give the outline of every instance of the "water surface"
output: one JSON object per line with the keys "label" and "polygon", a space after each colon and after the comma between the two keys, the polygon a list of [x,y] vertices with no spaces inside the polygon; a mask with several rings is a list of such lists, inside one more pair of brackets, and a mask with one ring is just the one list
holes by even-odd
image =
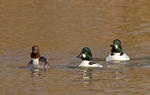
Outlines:
{"label": "water surface", "polygon": [[[150,38],[149,40],[150,34],[150,1],[148,0],[43,0],[2,0],[0,2],[0,64],[0,85],[1,95],[65,95],[139,95],[150,95],[150,65],[149,67],[150,59]],[[38,77],[33,76],[29,70],[18,67],[22,66],[26,66],[30,59],[31,46],[35,44],[39,45],[41,54],[48,58],[50,65],[50,69],[46,72],[41,72],[40,76]],[[77,66],[78,62],[71,59],[78,55],[83,47],[86,46],[90,47],[97,62],[104,64],[106,67],[102,69],[83,69],[68,67],[73,65]],[[122,42],[123,51],[129,55],[132,60],[123,64],[109,64],[105,62],[105,58],[110,52],[110,45],[114,39],[120,39]]]}

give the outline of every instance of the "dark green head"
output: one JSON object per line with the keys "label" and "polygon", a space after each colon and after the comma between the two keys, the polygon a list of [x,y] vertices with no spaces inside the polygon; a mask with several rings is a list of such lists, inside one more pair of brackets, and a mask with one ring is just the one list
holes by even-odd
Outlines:
{"label": "dark green head", "polygon": [[91,53],[91,51],[88,47],[84,47],[82,50],[82,53],[86,54],[87,53]]}
{"label": "dark green head", "polygon": [[[87,47],[84,47],[81,52],[80,55],[82,60],[92,60],[92,54],[91,50]],[[84,59],[82,56],[82,54],[85,54],[86,56]]]}
{"label": "dark green head", "polygon": [[117,39],[113,41],[113,45],[116,45],[121,46],[121,41]]}
{"label": "dark green head", "polygon": [[117,52],[122,52],[121,43],[121,41],[117,39],[113,41],[113,45],[111,45],[112,49],[112,51]]}

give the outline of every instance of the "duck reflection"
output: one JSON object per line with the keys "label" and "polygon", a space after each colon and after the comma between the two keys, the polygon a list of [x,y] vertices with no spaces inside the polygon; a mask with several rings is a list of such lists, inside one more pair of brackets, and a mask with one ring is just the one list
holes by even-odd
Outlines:
{"label": "duck reflection", "polygon": [[31,72],[33,78],[34,76],[37,77],[41,75],[41,73],[47,72],[49,70],[45,69],[33,68],[29,68],[27,66],[27,69],[29,69]]}
{"label": "duck reflection", "polygon": [[115,80],[119,80],[123,78],[123,72],[121,71],[115,71],[114,74],[114,78]]}
{"label": "duck reflection", "polygon": [[123,77],[123,72],[124,68],[125,68],[129,65],[125,62],[114,61],[106,65],[107,70],[110,72],[113,72],[110,74],[113,74],[109,76],[112,76],[112,79],[117,80],[124,78]]}
{"label": "duck reflection", "polygon": [[79,71],[81,71],[81,76],[83,80],[88,80],[92,79],[92,68],[83,68]]}
{"label": "duck reflection", "polygon": [[81,75],[81,80],[83,81],[84,87],[88,87],[91,83],[93,81],[91,81],[93,77],[92,75],[93,71],[92,73],[93,69],[91,68],[82,68],[80,69]]}
{"label": "duck reflection", "polygon": [[32,72],[32,76],[40,76],[40,69],[36,68],[38,69],[34,68],[29,70]]}

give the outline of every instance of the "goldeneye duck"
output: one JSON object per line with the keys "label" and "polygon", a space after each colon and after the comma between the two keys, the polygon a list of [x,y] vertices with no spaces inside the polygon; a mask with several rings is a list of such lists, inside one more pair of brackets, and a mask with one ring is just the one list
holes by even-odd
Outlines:
{"label": "goldeneye duck", "polygon": [[84,47],[79,55],[79,56],[82,60],[81,65],[80,63],[79,67],[104,67],[100,64],[96,64],[98,63],[92,61],[92,54],[91,50],[87,47]]}
{"label": "goldeneye duck", "polygon": [[28,63],[27,67],[30,69],[47,69],[48,67],[48,61],[44,56],[40,56],[39,47],[37,45],[33,45],[35,46],[32,46],[32,51],[30,57],[31,57],[31,61]]}
{"label": "goldeneye duck", "polygon": [[106,57],[106,61],[127,61],[131,59],[124,53],[123,53],[121,45],[121,41],[117,39],[113,41],[113,45],[110,45],[111,48],[112,46],[111,53],[111,54]]}

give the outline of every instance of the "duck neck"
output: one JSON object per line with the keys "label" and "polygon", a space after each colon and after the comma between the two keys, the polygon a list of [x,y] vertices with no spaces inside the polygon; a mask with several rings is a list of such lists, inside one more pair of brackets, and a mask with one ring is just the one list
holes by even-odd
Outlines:
{"label": "duck neck", "polygon": [[115,53],[119,53],[122,52],[122,48],[119,46],[117,49],[113,47],[111,51]]}
{"label": "duck neck", "polygon": [[32,58],[33,63],[34,65],[39,64],[39,58]]}
{"label": "duck neck", "polygon": [[39,58],[40,57],[40,53],[38,51],[37,53],[31,52],[31,56],[30,54],[31,58]]}
{"label": "duck neck", "polygon": [[37,53],[31,52],[31,57],[34,65],[35,64],[39,64],[40,53],[38,51]]}

